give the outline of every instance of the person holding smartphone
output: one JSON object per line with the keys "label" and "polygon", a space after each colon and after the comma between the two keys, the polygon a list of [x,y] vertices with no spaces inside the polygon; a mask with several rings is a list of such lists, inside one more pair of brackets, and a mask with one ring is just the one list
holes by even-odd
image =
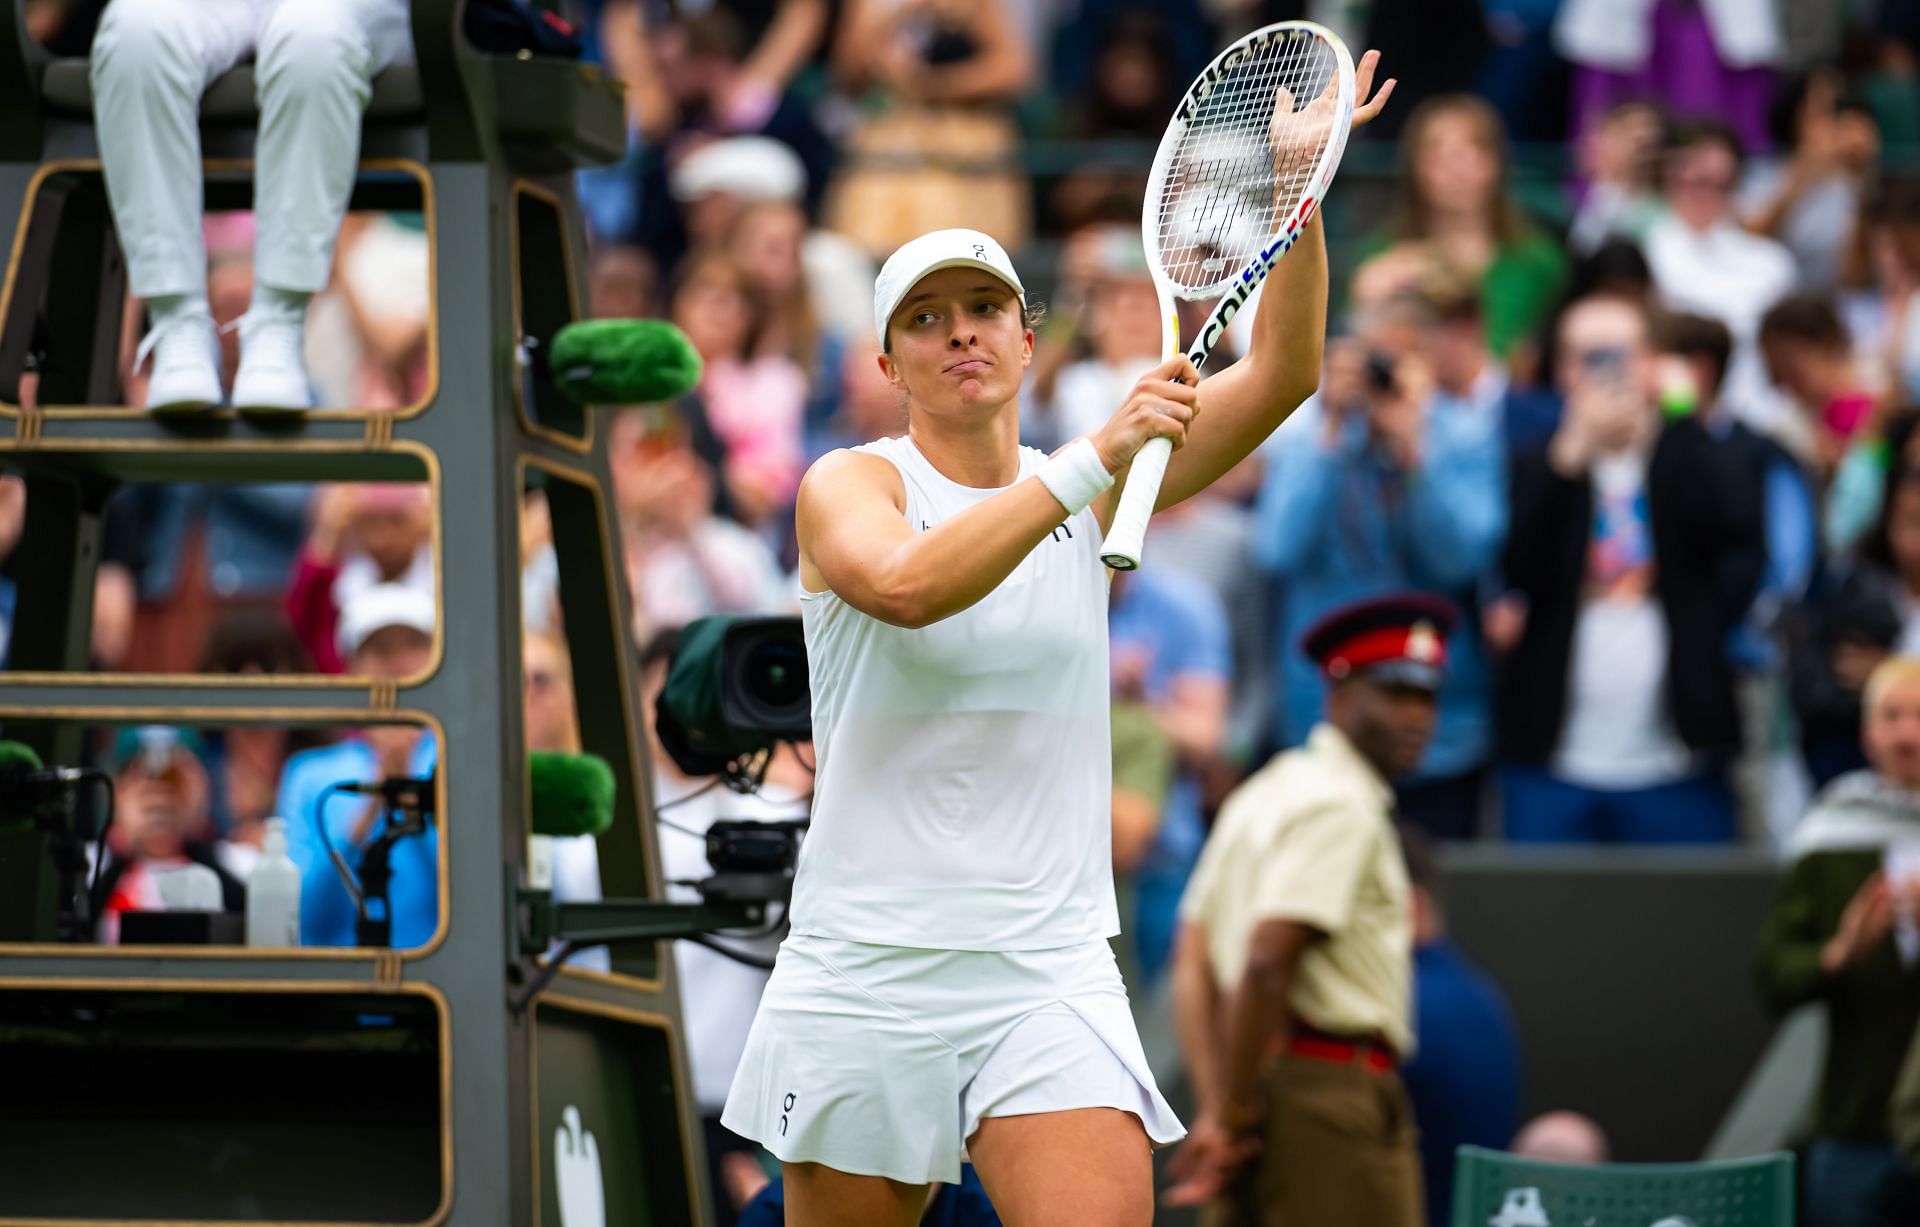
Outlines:
{"label": "person holding smartphone", "polygon": [[1634,301],[1596,295],[1575,303],[1561,316],[1558,380],[1565,398],[1565,416],[1545,449],[1515,459],[1504,575],[1510,593],[1501,602],[1520,623],[1500,672],[1498,730],[1506,834],[1524,842],[1720,842],[1734,839],[1738,827],[1725,767],[1742,742],[1727,642],[1760,588],[1766,562],[1759,476],[1742,452],[1692,415],[1661,418],[1647,310]]}

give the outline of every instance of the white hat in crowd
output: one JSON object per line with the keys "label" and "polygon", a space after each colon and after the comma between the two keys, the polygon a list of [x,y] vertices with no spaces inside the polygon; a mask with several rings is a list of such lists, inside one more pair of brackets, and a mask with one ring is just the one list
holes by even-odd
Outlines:
{"label": "white hat in crowd", "polygon": [[377,631],[392,626],[404,626],[431,636],[435,629],[437,613],[434,599],[430,594],[403,583],[381,583],[364,588],[352,595],[341,610],[337,633],[337,645],[343,657],[350,657]]}
{"label": "white hat in crowd", "polygon": [[739,136],[713,141],[690,154],[670,172],[669,189],[677,201],[693,201],[712,194],[726,194],[750,201],[799,201],[806,186],[806,169],[798,156],[788,145],[776,139],[759,136]]}

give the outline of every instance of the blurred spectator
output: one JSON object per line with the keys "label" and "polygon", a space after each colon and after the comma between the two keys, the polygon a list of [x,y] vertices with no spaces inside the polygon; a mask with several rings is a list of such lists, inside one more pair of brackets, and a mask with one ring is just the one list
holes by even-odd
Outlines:
{"label": "blurred spectator", "polygon": [[18,599],[18,586],[11,573],[11,558],[24,530],[26,505],[26,482],[16,474],[0,475],[0,669],[7,667]]}
{"label": "blurred spectator", "polygon": [[[1468,94],[1432,98],[1410,113],[1403,138],[1396,208],[1386,227],[1361,245],[1359,260],[1393,256],[1404,259],[1408,245],[1428,245],[1435,257],[1479,281],[1486,336],[1494,353],[1504,359],[1527,337],[1565,283],[1568,263],[1559,245],[1532,227],[1508,192],[1508,150],[1498,117],[1485,102]],[[1356,296],[1367,271],[1364,267],[1355,272]]]}
{"label": "blurred spectator", "polygon": [[828,223],[880,260],[909,239],[932,230],[963,225],[983,231],[1017,250],[1028,239],[1030,188],[1019,160],[1020,143],[1009,107],[1031,86],[1034,70],[1032,50],[1020,36],[1017,8],[1010,0],[847,0],[832,56],[840,83],[851,92],[867,91],[881,100],[846,138],[846,157],[827,207]]}
{"label": "blurred spectator", "polygon": [[212,869],[220,879],[223,911],[244,911],[244,886],[220,861],[209,805],[210,790],[199,738],[191,732],[163,725],[120,730],[104,764],[114,777],[115,809],[104,852],[106,864],[100,868],[94,896],[102,943],[117,943],[120,913],[131,910],[163,910],[166,906],[158,880],[173,869],[192,863]]}
{"label": "blurred spectator", "polygon": [[1838,468],[1854,438],[1867,426],[1874,412],[1875,398],[1863,385],[1854,366],[1851,341],[1830,300],[1816,295],[1796,295],[1779,300],[1760,320],[1758,338],[1768,373],[1775,384],[1790,396],[1807,423],[1813,443],[1813,454],[1823,476],[1831,476]]}
{"label": "blurred spectator", "polygon": [[683,410],[704,420],[720,450],[701,457],[721,473],[728,510],[751,527],[777,518],[790,506],[804,468],[802,437],[807,384],[803,371],[784,356],[759,352],[759,343],[767,325],[766,311],[752,293],[740,268],[718,250],[692,254],[680,268],[672,305],[672,318],[700,354],[704,368],[698,389],[682,401]]}
{"label": "blurred spectator", "polygon": [[[1510,137],[1521,142],[1562,141],[1567,133],[1570,68],[1552,46],[1552,28],[1561,0],[1482,0],[1488,43],[1474,91],[1487,98],[1501,115]],[[1429,49],[1416,47],[1412,55],[1432,54]]]}
{"label": "blurred spectator", "polygon": [[1865,214],[1857,258],[1862,265],[1856,278],[1874,286],[1878,298],[1866,306],[1874,325],[1863,337],[1863,350],[1880,364],[1878,385],[1899,404],[1920,401],[1920,312],[1913,309],[1920,300],[1920,188],[1908,182],[1882,191]]}
{"label": "blurred spectator", "polygon": [[609,242],[594,245],[589,254],[589,314],[595,318],[644,318],[658,314],[660,272],[657,262],[643,248]]}
{"label": "blurred spectator", "polygon": [[[103,532],[101,582],[107,600],[117,603],[107,617],[126,632],[104,643],[98,662],[101,668],[131,672],[176,673],[189,671],[204,656],[208,632],[224,611],[236,608],[278,608],[303,536],[311,486],[289,483],[238,485],[212,484],[136,485],[122,488],[109,503]],[[125,609],[125,598],[134,597],[134,608]]]}
{"label": "blurred spectator", "polygon": [[791,202],[767,201],[747,207],[735,222],[728,240],[730,253],[766,321],[757,339],[756,356],[782,357],[802,372],[806,385],[803,432],[812,433],[837,412],[842,358],[848,346],[864,340],[870,333],[870,324],[848,331],[845,320],[822,319],[814,308],[803,252],[810,228],[804,213]]}
{"label": "blurred spectator", "polygon": [[809,434],[807,447],[809,462],[838,447],[851,446],[886,437],[897,437],[905,432],[908,424],[905,394],[891,384],[878,364],[879,342],[864,337],[843,350],[836,414]]}
{"label": "blurred spectator", "polygon": [[[1274,642],[1294,645],[1308,626],[1339,604],[1397,589],[1417,589],[1471,606],[1474,585],[1497,557],[1506,529],[1501,418],[1502,378],[1478,339],[1471,290],[1463,286],[1447,300],[1398,298],[1368,311],[1358,336],[1330,344],[1316,418],[1300,415],[1271,444],[1256,533],[1258,558],[1284,582]],[[1490,680],[1476,635],[1457,636],[1439,699],[1439,725],[1417,774],[1400,787],[1400,816],[1439,838],[1468,838],[1475,833],[1492,737]],[[1283,747],[1300,744],[1325,704],[1325,681],[1309,659],[1281,650],[1272,735]]]}
{"label": "blurred spectator", "polygon": [[[1220,49],[1220,41],[1263,24],[1252,16],[1221,15],[1222,0],[1076,0],[1050,4],[1055,16],[1045,82],[1053,96],[1061,101],[1096,98],[1080,107],[1078,118],[1111,113],[1114,101],[1136,92],[1125,87],[1140,80],[1105,58],[1104,50],[1111,45],[1128,43],[1143,29],[1155,32],[1154,49],[1171,90],[1182,90]],[[1145,139],[1157,141],[1171,112],[1171,97],[1166,110],[1144,132]],[[1049,6],[1045,1],[1029,6],[1043,14]],[[1146,168],[1138,168],[1143,183]],[[1144,114],[1136,122],[1147,123]],[[1240,0],[1225,0],[1227,6]]]}
{"label": "blurred spectator", "polygon": [[401,409],[424,401],[433,375],[428,365],[431,319],[430,254],[423,213],[350,214],[342,224],[333,285],[313,300],[305,352],[308,368],[321,395],[321,403],[373,410]]}
{"label": "blurred spectator", "polygon": [[1590,255],[1609,239],[1620,238],[1639,244],[1663,212],[1659,191],[1668,135],[1666,118],[1655,104],[1631,100],[1614,107],[1596,121],[1578,144],[1579,167],[1585,182],[1583,195],[1567,236],[1570,249],[1578,255]]}
{"label": "blurred spectator", "polygon": [[1085,287],[1085,301],[1079,316],[1079,337],[1086,345],[1087,355],[1063,368],[1054,379],[1045,409],[1044,437],[1056,446],[1104,426],[1135,382],[1161,360],[1163,326],[1157,296],[1136,229],[1103,226],[1096,270]]}
{"label": "blurred spectator", "polygon": [[1760,166],[1742,190],[1740,203],[1752,230],[1784,243],[1796,260],[1801,286],[1824,293],[1838,287],[1861,206],[1877,168],[1880,151],[1878,127],[1863,104],[1842,94],[1843,81],[1836,71],[1820,70],[1789,80],[1779,93],[1773,108],[1773,141],[1783,155],[1777,162]]}
{"label": "blurred spectator", "polygon": [[[1148,167],[1130,145],[1126,155],[1101,153],[1092,142],[1120,141],[1158,144],[1186,78],[1174,80],[1176,68],[1167,54],[1171,32],[1166,14],[1137,8],[1124,10],[1096,29],[1077,32],[1072,23],[1057,36],[1056,48],[1069,39],[1091,44],[1089,62],[1075,67],[1090,77],[1085,88],[1061,94],[1068,101],[1058,135],[1067,139],[1089,143],[1085,154],[1055,182],[1048,196],[1052,227],[1068,234],[1097,219],[1113,201],[1120,200],[1135,211],[1145,191]],[[1058,73],[1052,77],[1056,91],[1062,86]]]}
{"label": "blurred spectator", "polygon": [[1804,1171],[1807,1227],[1871,1227],[1875,1197],[1898,1167],[1889,1132],[1889,1096],[1920,1017],[1920,978],[1912,974],[1920,939],[1914,920],[1920,871],[1920,659],[1903,655],[1880,663],[1867,681],[1862,738],[1872,767],[1840,777],[1822,791],[1784,849],[1789,863],[1763,932],[1758,970],[1763,996],[1779,1012],[1817,1001],[1827,1008],[1828,1042]]}
{"label": "blurred spectator", "polygon": [[1668,212],[1647,232],[1646,253],[1661,300],[1667,307],[1719,319],[1732,331],[1737,348],[1721,394],[1735,415],[1764,429],[1776,426],[1779,407],[1770,391],[1755,344],[1759,320],[1770,307],[1793,288],[1797,275],[1791,254],[1779,243],[1749,233],[1735,221],[1732,204],[1744,150],[1734,131],[1718,123],[1696,122],[1679,126],[1672,135],[1663,177]]}
{"label": "blurred spectator", "polygon": [[1523,604],[1520,632],[1502,665],[1500,728],[1507,837],[1523,841],[1699,842],[1732,839],[1737,828],[1724,765],[1742,741],[1726,642],[1745,615],[1765,573],[1761,494],[1746,457],[1690,416],[1662,422],[1655,401],[1645,310],[1621,300],[1590,299],[1575,305],[1560,321],[1559,376],[1568,408],[1548,449],[1515,458],[1504,579]]}
{"label": "blurred spectator", "polygon": [[[1260,563],[1256,539],[1259,521],[1250,504],[1262,485],[1261,461],[1251,458],[1193,497],[1157,513],[1150,522],[1155,564],[1210,590],[1218,598],[1228,617],[1232,658],[1235,666],[1227,728],[1225,772],[1209,781],[1205,796],[1210,809],[1237,780],[1242,766],[1271,740],[1268,731],[1272,716],[1273,583]],[[1244,484],[1244,495],[1232,489],[1236,483]]]}
{"label": "blurred spectator", "polygon": [[1564,0],[1554,24],[1554,43],[1574,68],[1572,132],[1577,136],[1590,130],[1601,116],[1622,102],[1651,100],[1672,114],[1712,116],[1730,125],[1750,148],[1764,145],[1773,66],[1781,56],[1779,24],[1774,0]]}
{"label": "blurred spectator", "polygon": [[243,407],[301,411],[314,403],[301,352],[308,301],[327,284],[334,244],[357,169],[360,121],[375,74],[413,55],[405,0],[356,0],[333,4],[182,3],[178,0],[115,0],[102,19],[90,56],[93,99],[103,168],[134,295],[146,301],[153,327],[139,349],[155,356],[148,409],[201,408],[224,401],[207,290],[207,258],[202,242],[198,100],[207,83],[254,53],[261,115],[258,160],[258,275],[241,329],[241,359],[231,398]]}
{"label": "blurred spectator", "polygon": [[1521,1085],[1520,1044],[1514,1016],[1501,988],[1447,937],[1442,900],[1442,879],[1434,848],[1422,832],[1402,825],[1400,835],[1412,892],[1414,1029],[1419,1045],[1401,1071],[1419,1131],[1428,1227],[1450,1225],[1455,1151],[1462,1144],[1503,1150],[1512,1140],[1518,1121]]}
{"label": "blurred spectator", "polygon": [[1510,1151],[1516,1156],[1548,1162],[1577,1165],[1596,1165],[1610,1162],[1611,1148],[1606,1134],[1594,1120],[1577,1112],[1560,1110],[1545,1113],[1530,1120],[1515,1137]]}
{"label": "blurred spectator", "polygon": [[[582,750],[571,662],[565,640],[553,631],[529,630],[522,639],[522,673],[526,747],[529,753],[540,752],[578,754]],[[561,901],[597,901],[603,897],[596,836],[580,835],[569,837],[550,837],[552,897]],[[605,947],[592,947],[576,952],[567,964],[603,972],[610,970],[610,957]]]}
{"label": "blurred spectator", "polygon": [[[354,946],[360,904],[337,872],[329,847],[357,873],[364,848],[387,828],[380,799],[327,791],[334,784],[432,776],[437,760],[437,742],[430,732],[413,723],[367,726],[339,743],[293,755],[283,772],[276,812],[288,821],[289,854],[302,873],[301,938],[303,946]],[[354,593],[341,608],[337,646],[352,674],[393,681],[421,675],[430,663],[436,618],[434,598],[402,583],[367,585]],[[393,949],[423,946],[438,929],[438,827],[431,821],[423,833],[398,839],[391,848],[389,909]]]}
{"label": "blurred spectator", "polygon": [[529,752],[580,753],[581,744],[570,657],[564,639],[551,631],[536,631],[524,635],[522,656],[526,742]]}
{"label": "blurred spectator", "polygon": [[[271,815],[283,766],[290,752],[316,744],[316,734],[268,724],[236,724],[207,732],[204,756],[211,782],[210,811],[223,839],[218,848],[223,866],[244,882],[249,877],[265,833],[262,822]],[[310,658],[278,611],[242,610],[226,614],[213,630],[206,654],[197,667],[199,673],[234,676],[284,675],[313,672]]]}
{"label": "blurred spectator", "polygon": [[[734,137],[704,145],[677,164],[672,177],[673,192],[686,211],[688,231],[696,247],[723,248],[732,240],[744,214],[758,205],[802,205],[805,169],[790,147],[768,138]],[[876,270],[873,262],[852,239],[834,231],[816,227],[806,230],[799,244],[806,296],[813,315],[829,333],[847,337],[870,335],[871,317],[868,302]]]}
{"label": "blurred spectator", "polygon": [[1657,380],[1662,411],[1670,418],[1692,415],[1714,436],[1744,457],[1745,475],[1762,502],[1765,568],[1759,591],[1727,647],[1736,671],[1736,695],[1742,711],[1744,742],[1731,773],[1742,814],[1782,829],[1796,818],[1805,798],[1780,787],[1777,772],[1783,768],[1797,778],[1799,756],[1783,736],[1779,714],[1782,706],[1780,633],[1786,613],[1805,599],[1820,563],[1819,518],[1813,481],[1797,460],[1781,445],[1735,419],[1718,397],[1732,350],[1732,334],[1719,320],[1672,312],[1659,320]]}
{"label": "blurred spectator", "polygon": [[[609,60],[629,85],[629,97],[644,145],[639,164],[639,200],[632,213],[633,232],[603,231],[602,237],[639,244],[670,268],[690,244],[716,240],[718,233],[696,234],[675,201],[692,199],[677,185],[682,164],[699,156],[704,145],[734,143],[728,138],[761,137],[784,148],[803,170],[793,193],[812,210],[818,206],[835,153],[805,104],[789,89],[772,87],[771,75],[749,65],[748,13],[731,11],[735,5],[714,5],[651,25],[638,4],[620,4],[609,10],[609,23],[619,37],[608,44]],[[822,11],[823,0],[783,0],[782,9]],[[821,35],[816,27],[792,44],[808,43],[802,62]],[[810,11],[799,13],[811,25]]]}
{"label": "blurred spectator", "polygon": [[336,484],[320,488],[314,500],[314,527],[296,560],[286,599],[286,616],[321,673],[343,673],[347,662],[337,644],[340,613],[358,593],[378,584],[399,584],[419,592],[431,602],[435,596],[431,491],[421,483]]}
{"label": "blurred spectator", "polygon": [[[767,1174],[757,1161],[758,1147],[722,1126],[719,1118],[769,973],[731,959],[708,947],[685,941],[673,945],[694,1093],[704,1127],[717,1221],[727,1224],[767,1184]],[[782,746],[769,765],[767,781],[758,793],[744,796],[703,787],[709,782],[683,776],[665,753],[653,753],[652,794],[656,807],[673,815],[657,824],[663,877],[669,881],[668,898],[680,902],[698,902],[699,892],[684,883],[704,879],[713,873],[706,856],[706,830],[719,819],[788,820],[807,816],[812,776],[792,747]],[[640,708],[649,746],[659,746],[654,733],[655,706],[678,645],[678,630],[668,629],[652,635],[640,652]],[[728,946],[763,960],[774,957],[777,938],[724,939]]]}
{"label": "blurred spectator", "polygon": [[1157,978],[1171,951],[1180,897],[1207,833],[1201,807],[1201,775],[1224,750],[1232,665],[1226,612],[1212,592],[1152,567],[1112,575],[1109,632],[1114,700],[1146,704],[1174,748],[1180,769],[1163,807],[1159,829],[1133,877],[1138,910],[1131,925],[1141,969],[1149,982]]}
{"label": "blurred spectator", "polygon": [[1114,769],[1112,819],[1112,854],[1117,887],[1130,892],[1131,877],[1144,860],[1161,825],[1164,807],[1174,784],[1176,763],[1173,745],[1147,705],[1132,701],[1115,701],[1111,708]]}
{"label": "blurred spectator", "polygon": [[1920,484],[1904,466],[1897,472],[1876,524],[1862,542],[1856,557],[1835,563],[1792,626],[1792,697],[1801,728],[1803,754],[1816,786],[1826,784],[1841,774],[1867,766],[1860,744],[1861,696],[1870,674],[1891,654],[1920,655]]}
{"label": "blurred spectator", "polygon": [[771,551],[758,536],[714,513],[715,482],[710,468],[676,437],[675,424],[659,410],[628,410],[613,422],[608,444],[633,603],[636,642],[645,642],[662,628],[676,628],[707,614],[769,611],[789,603],[791,598]]}

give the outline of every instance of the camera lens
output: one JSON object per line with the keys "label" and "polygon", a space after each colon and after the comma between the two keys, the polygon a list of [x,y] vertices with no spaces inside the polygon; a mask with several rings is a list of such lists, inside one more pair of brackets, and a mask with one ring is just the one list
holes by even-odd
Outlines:
{"label": "camera lens", "polygon": [[747,658],[744,671],[747,688],[756,700],[769,706],[778,708],[804,701],[808,694],[808,673],[804,649],[791,643],[771,642],[756,645]]}

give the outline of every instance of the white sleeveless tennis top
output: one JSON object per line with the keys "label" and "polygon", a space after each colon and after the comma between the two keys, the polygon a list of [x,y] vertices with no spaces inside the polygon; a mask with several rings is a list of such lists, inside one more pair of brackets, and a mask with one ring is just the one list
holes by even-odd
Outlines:
{"label": "white sleeveless tennis top", "polygon": [[[791,910],[795,933],[896,946],[979,951],[1046,949],[1111,937],[1119,931],[1110,860],[1111,765],[1106,571],[1100,560],[1100,530],[1092,510],[1082,510],[1045,538],[991,594],[968,609],[921,629],[900,628],[861,613],[830,592],[800,594],[811,681],[816,778],[811,827],[802,847]],[[891,460],[904,479],[907,521],[920,532],[1000,492],[963,486],[941,475],[908,439],[879,440],[854,449]],[[1030,477],[1045,454],[1022,447],[1020,478]]]}

